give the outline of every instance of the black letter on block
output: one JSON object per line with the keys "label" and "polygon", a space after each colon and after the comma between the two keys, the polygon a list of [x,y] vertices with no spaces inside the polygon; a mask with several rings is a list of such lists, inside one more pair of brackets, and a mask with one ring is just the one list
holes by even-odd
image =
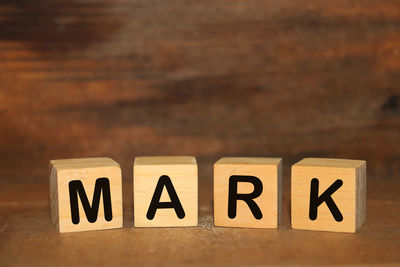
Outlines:
{"label": "black letter on block", "polygon": [[108,178],[98,178],[96,180],[92,203],[92,206],[89,202],[85,191],[82,182],[79,180],[74,180],[69,182],[69,189],[70,201],[71,215],[73,224],[78,224],[80,221],[78,202],[78,193],[81,200],[84,211],[89,222],[92,223],[96,222],[98,215],[100,200],[101,192],[103,192],[103,197],[104,215],[106,221],[111,221],[113,217],[112,212],[111,198],[109,180]]}
{"label": "black letter on block", "polygon": [[343,185],[343,181],[339,179],[334,182],[329,188],[318,197],[319,181],[316,177],[311,180],[310,200],[309,217],[312,220],[316,220],[318,207],[320,205],[325,201],[334,218],[338,222],[342,221],[343,217],[340,211],[333,200],[331,196],[333,193]]}
{"label": "black letter on block", "polygon": [[[185,213],[170,178],[166,175],[162,175],[159,179],[153,196],[146,216],[151,221],[154,217],[157,209],[166,208],[173,208],[176,213],[178,218],[181,219],[185,217]],[[170,202],[160,202],[160,200],[164,185],[168,193],[171,200]]]}
{"label": "black letter on block", "polygon": [[[263,186],[261,180],[256,177],[252,176],[231,175],[229,179],[228,207],[228,217],[232,219],[236,217],[237,204],[237,200],[242,200],[246,202],[250,209],[254,217],[259,220],[263,217],[261,210],[253,199],[254,199],[260,196],[263,190]],[[238,182],[247,182],[253,184],[254,188],[253,192],[249,194],[238,194],[237,192]]]}

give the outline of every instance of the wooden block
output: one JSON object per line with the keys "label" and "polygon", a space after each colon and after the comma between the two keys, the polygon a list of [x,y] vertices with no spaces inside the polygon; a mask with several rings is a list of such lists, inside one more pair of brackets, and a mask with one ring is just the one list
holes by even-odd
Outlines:
{"label": "wooden block", "polygon": [[292,228],[297,229],[329,231],[340,232],[348,232],[352,233],[356,232],[365,221],[366,199],[366,162],[361,160],[332,159],[318,158],[306,158],[292,166],[292,173],[291,214]]}
{"label": "wooden block", "polygon": [[121,169],[117,162],[109,158],[81,158],[77,159],[72,159],[50,160],[50,196],[51,216],[52,220],[57,226],[60,233],[65,232],[71,232],[119,228],[123,226],[122,189]]}
{"label": "wooden block", "polygon": [[281,158],[222,158],[214,164],[214,226],[235,227],[262,228],[278,228],[281,203]]}
{"label": "wooden block", "polygon": [[194,226],[198,226],[198,169],[195,157],[174,157],[136,157],[134,164],[134,223],[136,227],[167,227]]}

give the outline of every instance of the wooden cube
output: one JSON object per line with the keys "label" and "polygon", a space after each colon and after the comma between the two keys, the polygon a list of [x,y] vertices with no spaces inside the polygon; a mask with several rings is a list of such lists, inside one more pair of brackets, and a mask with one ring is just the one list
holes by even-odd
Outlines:
{"label": "wooden cube", "polygon": [[292,228],[297,229],[342,232],[347,232],[352,233],[356,232],[365,221],[366,199],[366,162],[361,160],[332,159],[318,158],[306,158],[292,166],[292,173],[291,214]]}
{"label": "wooden cube", "polygon": [[195,157],[175,156],[170,157],[136,157],[134,164],[134,223],[136,227],[167,227],[198,226],[198,169]]}
{"label": "wooden cube", "polygon": [[281,203],[281,158],[222,158],[214,164],[214,226],[235,227],[260,228],[277,228],[279,220]]}
{"label": "wooden cube", "polygon": [[51,216],[52,220],[57,226],[59,232],[71,232],[119,228],[123,226],[122,189],[121,169],[117,162],[109,158],[81,158],[77,159],[72,159],[50,160],[50,196]]}

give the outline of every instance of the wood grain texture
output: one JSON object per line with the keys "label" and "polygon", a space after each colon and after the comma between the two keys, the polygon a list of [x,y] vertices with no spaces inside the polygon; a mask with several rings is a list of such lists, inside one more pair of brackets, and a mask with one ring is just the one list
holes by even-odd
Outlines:
{"label": "wood grain texture", "polygon": [[[195,158],[186,156],[161,156],[156,157],[137,157],[134,162],[133,189],[133,200],[134,223],[135,227],[173,227],[198,226],[198,166]],[[177,208],[156,208],[153,218],[149,218],[148,215],[153,198],[155,198],[155,203],[179,203],[182,209],[182,217],[178,216]],[[167,177],[171,187],[161,181],[163,177]],[[157,198],[156,189],[160,185],[161,193]],[[176,199],[170,195],[176,193]]]}
{"label": "wood grain texture", "polygon": [[91,266],[166,265],[256,265],[275,265],[279,264],[294,265],[388,265],[397,266],[400,262],[399,246],[400,234],[399,192],[400,184],[397,179],[389,179],[383,184],[381,178],[369,179],[369,188],[367,206],[367,219],[365,225],[355,234],[295,230],[290,228],[290,205],[289,174],[284,175],[283,205],[282,220],[278,229],[256,229],[213,227],[212,182],[209,180],[200,180],[199,227],[163,228],[133,228],[132,200],[130,195],[124,195],[124,202],[129,206],[124,211],[124,228],[111,230],[59,234],[50,220],[47,196],[48,184],[32,186],[9,186],[0,195],[0,266],[9,266]]}
{"label": "wood grain texture", "polygon": [[[366,213],[366,202],[367,189],[365,172],[366,168],[366,162],[361,160],[336,159],[316,158],[305,158],[292,166],[291,187],[291,224],[293,229],[313,230],[343,232],[354,233],[362,226],[365,221]],[[341,184],[330,196],[337,207],[342,218],[339,221],[334,218],[333,213],[328,206],[327,201],[318,205],[316,218],[312,221],[310,216],[311,196],[311,182],[315,177],[318,181],[318,192],[317,196],[319,197],[338,180]]]}
{"label": "wood grain texture", "polygon": [[[182,264],[204,261],[220,264],[307,263],[323,264],[344,263],[398,263],[399,188],[400,128],[400,16],[398,0],[333,1],[301,0],[273,1],[207,0],[203,1],[137,0],[2,0],[0,5],[0,257],[1,265],[98,265],[103,261],[119,258],[119,263],[160,263],[156,256],[162,250],[165,261],[176,262],[178,250]],[[284,195],[284,220],[279,230],[210,229],[212,192],[212,163],[224,156],[283,157],[284,182],[290,180],[290,165],[305,157],[359,158],[368,161],[368,175],[373,182],[368,193],[367,222],[356,235],[289,231],[289,197]],[[200,229],[169,230],[127,228],[105,232],[100,236],[95,233],[81,233],[79,241],[74,234],[59,237],[50,223],[48,201],[48,160],[58,158],[93,157],[106,156],[114,158],[122,166],[124,183],[123,191],[125,212],[132,211],[132,163],[135,156],[180,155],[196,155],[199,166]],[[126,213],[125,225],[131,225],[130,214]],[[32,245],[24,246],[28,237]]]}
{"label": "wood grain texture", "polygon": [[[210,165],[223,156],[283,156],[287,165],[306,157],[364,158],[369,162],[369,172],[379,177],[389,177],[400,172],[400,149],[394,149],[400,142],[400,53],[400,18],[398,1],[369,0],[360,2],[342,0],[334,2],[289,0],[284,2],[268,1],[189,1],[85,0],[61,0],[13,1],[7,0],[0,3],[0,173],[1,183],[33,183],[45,181],[48,159],[63,158],[107,156],[117,159],[123,170],[130,170],[133,157],[144,155],[194,155]],[[124,177],[131,177],[131,172],[124,171]]]}
{"label": "wood grain texture", "polygon": [[[244,158],[237,157],[229,158],[225,157],[217,161],[214,165],[214,194],[213,198],[214,206],[214,226],[231,227],[258,228],[278,228],[281,207],[281,200],[282,160],[281,158],[254,158],[250,157]],[[234,218],[228,216],[229,194],[230,180],[232,175],[247,176],[255,177],[261,184],[261,193],[253,200],[261,212],[261,218],[255,218],[254,211],[251,210],[247,202],[240,200],[236,201],[236,210]],[[250,182],[238,182],[234,194],[251,194],[256,191],[256,186]]]}
{"label": "wood grain texture", "polygon": [[[52,221],[56,224],[57,230],[61,233],[120,228],[123,226],[122,180],[121,171],[119,164],[110,158],[78,158],[74,159],[50,160],[50,210]],[[80,194],[77,198],[79,219],[77,223],[73,223],[72,219],[71,202],[69,184],[72,181],[80,181],[87,197],[90,207],[94,207],[94,203],[95,187],[97,187],[97,180],[104,177],[108,179],[110,193],[111,219],[106,221],[105,214],[105,202],[103,202],[105,192],[101,190],[98,207],[97,218],[94,222],[89,222],[82,204],[82,199]]]}

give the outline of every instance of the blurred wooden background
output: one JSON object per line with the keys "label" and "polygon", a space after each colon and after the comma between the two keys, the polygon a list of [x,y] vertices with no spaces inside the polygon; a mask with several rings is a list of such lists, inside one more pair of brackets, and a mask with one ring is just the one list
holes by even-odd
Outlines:
{"label": "blurred wooden background", "polygon": [[[214,263],[258,264],[297,263],[334,264],[398,262],[399,227],[398,197],[400,162],[400,0],[279,1],[209,0],[178,1],[162,0],[1,0],[0,5],[0,241],[0,265],[75,265],[88,254],[80,264],[97,266],[101,260],[116,264],[110,254],[119,256],[119,263],[145,263],[160,260],[154,253],[161,250],[165,259],[176,260],[170,241],[179,243],[185,263],[208,260]],[[131,227],[106,233],[82,233],[78,243],[76,236],[58,236],[48,218],[48,163],[50,159],[97,156],[110,156],[120,163],[123,170],[126,224],[131,226],[132,166],[134,157],[145,155],[192,155],[197,157],[200,169],[200,228],[191,230],[156,230],[144,232]],[[367,159],[369,181],[367,226],[354,236],[290,231],[288,185],[291,164],[306,156]],[[212,228],[212,163],[223,156],[279,156],[285,159],[284,223],[280,230],[269,232]],[[27,251],[27,237],[32,243]]]}
{"label": "blurred wooden background", "polygon": [[400,171],[400,1],[221,1],[53,0],[3,0],[0,4],[0,168],[1,184],[35,183],[47,182],[48,159],[95,156],[110,156],[120,162],[128,179],[134,156],[147,155],[193,155],[207,167],[203,179],[211,178],[211,164],[221,156],[230,155],[253,156],[282,156],[288,165],[306,156],[367,159],[369,175],[380,178],[392,177]]}

